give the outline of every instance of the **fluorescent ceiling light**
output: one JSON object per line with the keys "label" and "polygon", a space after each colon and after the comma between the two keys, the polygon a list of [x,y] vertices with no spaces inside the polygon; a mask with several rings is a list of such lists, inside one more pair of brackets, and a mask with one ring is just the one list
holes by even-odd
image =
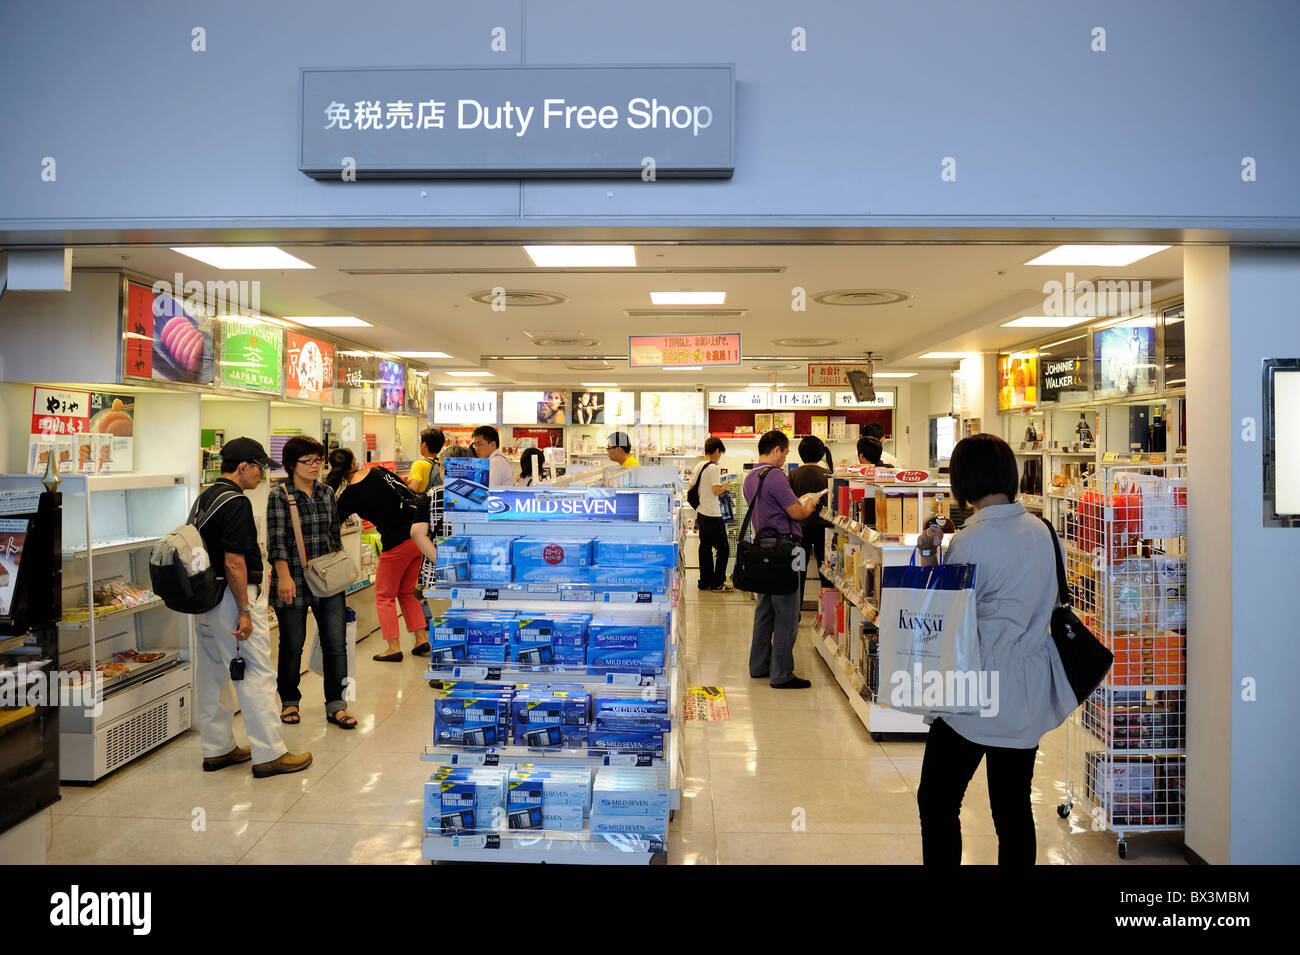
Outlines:
{"label": "fluorescent ceiling light", "polygon": [[1062,245],[1024,263],[1028,265],[1120,267],[1129,265],[1171,247],[1167,245]]}
{"label": "fluorescent ceiling light", "polygon": [[763,389],[776,386],[780,386],[782,383],[763,382],[759,383],[751,383],[746,387],[751,388]]}
{"label": "fluorescent ceiling light", "polygon": [[589,383],[591,382],[585,382],[580,385],[585,388],[617,388],[620,386],[616,383],[606,382]]}
{"label": "fluorescent ceiling light", "polygon": [[1071,342],[1081,340],[1086,337],[1082,335],[1078,335],[1073,337],[1039,346],[1040,353],[1044,349]]}
{"label": "fluorescent ceiling light", "polygon": [[447,371],[445,374],[452,377],[494,377],[493,373],[489,371],[483,371]]}
{"label": "fluorescent ceiling light", "polygon": [[914,377],[918,374],[914,372],[906,373],[895,373],[879,372],[873,374],[872,378],[892,378],[896,379],[901,378],[909,378]]}
{"label": "fluorescent ceiling light", "polygon": [[550,268],[636,267],[635,247],[628,245],[547,245],[543,246],[525,246],[524,250],[536,266]]}
{"label": "fluorescent ceiling light", "polygon": [[652,304],[662,306],[687,305],[724,305],[726,298],[726,292],[666,291],[654,292],[650,292]]}
{"label": "fluorescent ceiling light", "polygon": [[459,388],[476,387],[478,386],[472,382],[454,382],[445,381],[441,382],[438,382],[438,385],[444,387],[455,387]]}
{"label": "fluorescent ceiling light", "polygon": [[408,358],[427,358],[448,359],[453,357],[446,353],[438,351],[399,351],[393,353],[399,357]]}
{"label": "fluorescent ceiling light", "polygon": [[969,357],[973,357],[979,353],[971,352],[931,352],[918,356],[922,359],[946,359],[950,360],[957,359],[963,359]]}
{"label": "fluorescent ceiling light", "polygon": [[268,269],[314,269],[314,266],[276,247],[173,247],[174,251],[223,270],[236,269],[251,270]]}
{"label": "fluorescent ceiling light", "polygon": [[703,370],[703,366],[674,366],[665,368],[662,370],[671,371],[699,371]]}
{"label": "fluorescent ceiling light", "polygon": [[1002,324],[1002,327],[1057,328],[1066,328],[1089,321],[1091,317],[1063,317],[1025,316]]}
{"label": "fluorescent ceiling light", "polygon": [[287,320],[304,326],[318,328],[361,327],[373,327],[371,323],[352,316],[286,316]]}

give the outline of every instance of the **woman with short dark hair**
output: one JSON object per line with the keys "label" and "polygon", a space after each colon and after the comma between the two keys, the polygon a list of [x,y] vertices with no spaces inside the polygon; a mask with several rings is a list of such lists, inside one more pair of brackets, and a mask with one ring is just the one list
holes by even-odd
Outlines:
{"label": "woman with short dark hair", "polygon": [[[980,686],[990,687],[989,707],[976,714],[925,718],[930,724],[918,793],[924,863],[959,864],[962,852],[960,810],[965,790],[980,762],[986,758],[990,804],[999,842],[999,863],[1033,864],[1037,852],[1030,789],[1040,737],[1064,722],[1077,704],[1049,631],[1051,615],[1059,600],[1055,544],[1049,528],[1017,502],[1018,476],[1014,452],[1003,439],[985,433],[961,440],[953,450],[950,463],[953,496],[961,506],[976,509],[948,546],[946,562],[975,564],[976,612],[982,671]],[[944,533],[939,527],[928,527],[918,540],[921,564],[935,565]]]}
{"label": "woman with short dark hair", "polygon": [[[815,436],[809,435],[800,440],[798,451],[802,464],[789,475],[790,486],[798,497],[810,492],[819,493],[827,489],[834,467],[831,453],[822,440]],[[825,589],[833,584],[824,574],[826,563],[826,547],[825,532],[830,523],[822,514],[827,502],[823,497],[818,503],[816,512],[801,522],[805,554],[814,554],[817,560],[820,584]],[[807,586],[805,573],[801,586]]]}
{"label": "woman with short dark hair", "polygon": [[539,448],[526,448],[521,457],[521,475],[516,484],[522,487],[531,487],[541,482],[544,459],[544,453]]}
{"label": "woman with short dark hair", "polygon": [[[281,456],[288,478],[269,493],[267,516],[267,554],[272,568],[270,602],[277,617],[279,634],[278,689],[282,704],[281,721],[287,724],[300,723],[301,654],[306,637],[306,620],[309,607],[316,621],[322,658],[327,721],[343,729],[354,729],[358,721],[345,710],[343,683],[347,675],[345,594],[317,598],[305,583],[305,562],[342,549],[340,521],[333,491],[318,479],[325,457],[325,447],[312,437],[294,436],[285,443]],[[295,509],[303,545],[300,553],[294,522]]]}

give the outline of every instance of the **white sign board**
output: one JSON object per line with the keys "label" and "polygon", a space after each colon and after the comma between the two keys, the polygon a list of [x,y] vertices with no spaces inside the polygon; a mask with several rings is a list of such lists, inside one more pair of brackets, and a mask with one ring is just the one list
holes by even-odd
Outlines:
{"label": "white sign board", "polygon": [[604,393],[605,407],[605,424],[612,425],[632,425],[636,424],[635,399],[635,392],[626,392],[608,391]]}
{"label": "white sign board", "polygon": [[497,424],[497,393],[493,391],[437,391],[434,396],[434,422],[440,424],[460,424],[493,425]]}
{"label": "white sign board", "polygon": [[835,407],[840,408],[894,408],[894,391],[879,392],[874,400],[867,402],[860,402],[855,399],[852,392],[835,392]]}
{"label": "white sign board", "polygon": [[797,409],[830,408],[830,392],[786,392],[778,391],[772,394],[771,408],[776,409]]}
{"label": "white sign board", "polygon": [[501,401],[502,415],[501,421],[502,425],[519,424],[538,424],[538,405],[542,402],[545,392],[503,392]]}
{"label": "white sign board", "polygon": [[858,364],[846,363],[808,363],[808,385],[816,387],[831,387],[840,388],[851,386],[846,373],[855,370],[870,374],[872,369],[870,365],[865,363]]}
{"label": "white sign board", "polygon": [[641,425],[703,425],[705,421],[703,394],[685,392],[641,392]]}
{"label": "white sign board", "polygon": [[708,404],[710,408],[756,410],[767,410],[771,405],[771,392],[751,390],[749,391],[709,391],[708,396]]}

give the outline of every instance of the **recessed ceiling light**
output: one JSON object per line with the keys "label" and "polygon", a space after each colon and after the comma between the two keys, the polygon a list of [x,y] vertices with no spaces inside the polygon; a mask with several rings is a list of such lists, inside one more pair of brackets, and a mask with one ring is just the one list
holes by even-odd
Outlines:
{"label": "recessed ceiling light", "polygon": [[686,291],[651,291],[650,296],[653,304],[659,306],[692,305],[724,305],[726,300],[726,291],[710,292]]}
{"label": "recessed ceiling light", "polygon": [[489,371],[483,371],[449,371],[445,372],[448,376],[455,377],[494,377],[493,373]]}
{"label": "recessed ceiling light", "polygon": [[878,372],[873,374],[872,378],[881,378],[902,379],[914,377],[918,374],[914,372],[908,373],[896,373]]}
{"label": "recessed ceiling light", "polygon": [[969,357],[973,357],[979,353],[972,352],[930,352],[920,356],[921,359],[963,359]]}
{"label": "recessed ceiling light", "polygon": [[399,351],[393,353],[399,357],[410,358],[430,358],[447,359],[453,357],[446,353],[438,351]]}
{"label": "recessed ceiling light", "polygon": [[671,371],[699,371],[703,370],[703,366],[674,366],[665,368],[662,370]]}
{"label": "recessed ceiling light", "polygon": [[1002,324],[1002,327],[1055,328],[1067,328],[1090,320],[1088,316],[1080,317],[1058,317],[1036,316],[1025,316]]}
{"label": "recessed ceiling light", "polygon": [[590,382],[584,382],[580,385],[585,388],[615,388],[619,387],[618,383],[608,382],[598,382],[594,383]]}
{"label": "recessed ceiling light", "polygon": [[524,250],[536,266],[549,268],[636,267],[635,247],[628,245],[547,245],[543,246],[525,246]]}
{"label": "recessed ceiling light", "polygon": [[276,247],[173,247],[174,251],[223,270],[232,269],[256,270],[263,269],[314,269],[314,266]]}
{"label": "recessed ceiling light", "polygon": [[1149,256],[1168,249],[1169,245],[1061,245],[1025,263],[1026,265],[1115,267],[1126,266]]}
{"label": "recessed ceiling light", "polygon": [[286,316],[287,320],[304,326],[319,328],[354,327],[373,327],[371,323],[352,316]]}
{"label": "recessed ceiling light", "polygon": [[786,347],[821,347],[839,344],[839,340],[824,338],[815,338],[798,337],[773,340],[773,344]]}

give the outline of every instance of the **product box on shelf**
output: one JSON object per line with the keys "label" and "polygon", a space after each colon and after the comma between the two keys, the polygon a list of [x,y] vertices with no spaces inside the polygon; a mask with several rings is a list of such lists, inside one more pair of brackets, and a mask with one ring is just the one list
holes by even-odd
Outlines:
{"label": "product box on shelf", "polygon": [[585,691],[519,691],[513,699],[511,707],[512,719],[516,724],[533,725],[563,725],[586,726],[591,705],[591,699]]}
{"label": "product box on shelf", "polygon": [[463,616],[445,616],[432,619],[429,626],[430,664],[454,664],[468,659],[468,640]]}
{"label": "product box on shelf", "polygon": [[668,568],[674,568],[677,562],[677,544],[673,542],[646,542],[638,541],[606,540],[597,538],[594,544],[594,561],[596,565],[613,565]]}
{"label": "product box on shelf", "polygon": [[542,564],[517,564],[513,568],[513,580],[517,583],[526,583],[530,582],[543,583],[590,584],[590,577],[592,568],[579,566],[572,564],[561,564],[554,566]]}
{"label": "product box on shelf", "polygon": [[584,568],[591,565],[592,539],[561,538],[519,537],[513,540],[511,547],[513,563],[518,566],[529,567],[555,567],[564,565]]}
{"label": "product box on shelf", "polygon": [[556,724],[536,725],[516,722],[512,724],[512,739],[515,745],[530,748],[552,749],[556,748],[569,749],[583,749],[587,744],[587,727]]}
{"label": "product box on shelf", "polygon": [[505,646],[512,642],[518,642],[518,618],[512,611],[465,611],[464,616],[468,643],[472,646]]}
{"label": "product box on shelf", "polygon": [[590,581],[593,586],[602,587],[627,586],[663,592],[667,585],[667,569],[660,567],[638,567],[611,565],[596,565],[590,569]]}
{"label": "product box on shelf", "polygon": [[631,621],[618,618],[595,616],[588,625],[588,647],[595,650],[625,649],[658,650],[662,653],[668,636],[669,624],[664,618],[646,618],[640,621]]}
{"label": "product box on shelf", "polygon": [[490,564],[500,566],[510,564],[512,560],[511,544],[518,538],[506,536],[498,536],[474,535],[467,537],[467,561],[472,564]]}
{"label": "product box on shelf", "polygon": [[504,744],[508,736],[513,692],[511,688],[492,690],[441,690],[435,700],[434,737],[436,743],[469,746],[492,746]]}
{"label": "product box on shelf", "polygon": [[665,837],[667,832],[668,813],[652,816],[616,815],[598,814],[593,811],[589,823],[589,831],[593,834],[622,834]]}
{"label": "product box on shelf", "polygon": [[1109,809],[1114,827],[1158,826],[1176,821],[1168,798],[1162,798],[1163,788],[1161,765],[1155,758],[1119,755],[1109,756],[1103,752],[1088,752],[1087,757],[1085,795],[1092,803]]}
{"label": "product box on shelf", "polygon": [[514,770],[508,775],[507,814],[509,829],[557,829],[574,831],[582,829],[584,815],[590,811],[590,773],[586,770],[544,770],[528,771]]}
{"label": "product box on shelf", "polygon": [[658,673],[664,668],[664,652],[660,650],[624,649],[599,649],[590,645],[587,649],[587,670],[589,674],[596,675],[604,673]]}
{"label": "product box on shelf", "polygon": [[593,782],[591,808],[592,814],[646,816],[666,814],[670,808],[670,785],[667,771],[660,768],[603,767],[598,769]]}
{"label": "product box on shelf", "polygon": [[593,728],[588,732],[588,748],[593,754],[602,753],[648,753],[657,757],[662,757],[664,752],[664,733],[617,732]]}
{"label": "product box on shelf", "polygon": [[434,773],[425,785],[424,818],[426,829],[446,831],[480,828],[491,828],[504,821],[506,802],[507,773],[504,769],[447,767]]}
{"label": "product box on shelf", "polygon": [[470,552],[470,542],[474,539],[466,535],[453,535],[441,539],[436,542],[436,564],[440,566],[445,564],[468,563]]}
{"label": "product box on shelf", "polygon": [[462,581],[478,584],[507,584],[514,581],[514,568],[510,565],[482,564],[470,563],[463,565],[466,573]]}
{"label": "product box on shelf", "polygon": [[448,511],[471,511],[486,512],[489,493],[489,459],[465,458],[447,458],[444,463],[444,508]]}
{"label": "product box on shelf", "polygon": [[616,732],[650,733],[671,731],[672,723],[667,700],[653,700],[645,701],[634,698],[595,698],[592,702],[592,725],[598,730]]}

